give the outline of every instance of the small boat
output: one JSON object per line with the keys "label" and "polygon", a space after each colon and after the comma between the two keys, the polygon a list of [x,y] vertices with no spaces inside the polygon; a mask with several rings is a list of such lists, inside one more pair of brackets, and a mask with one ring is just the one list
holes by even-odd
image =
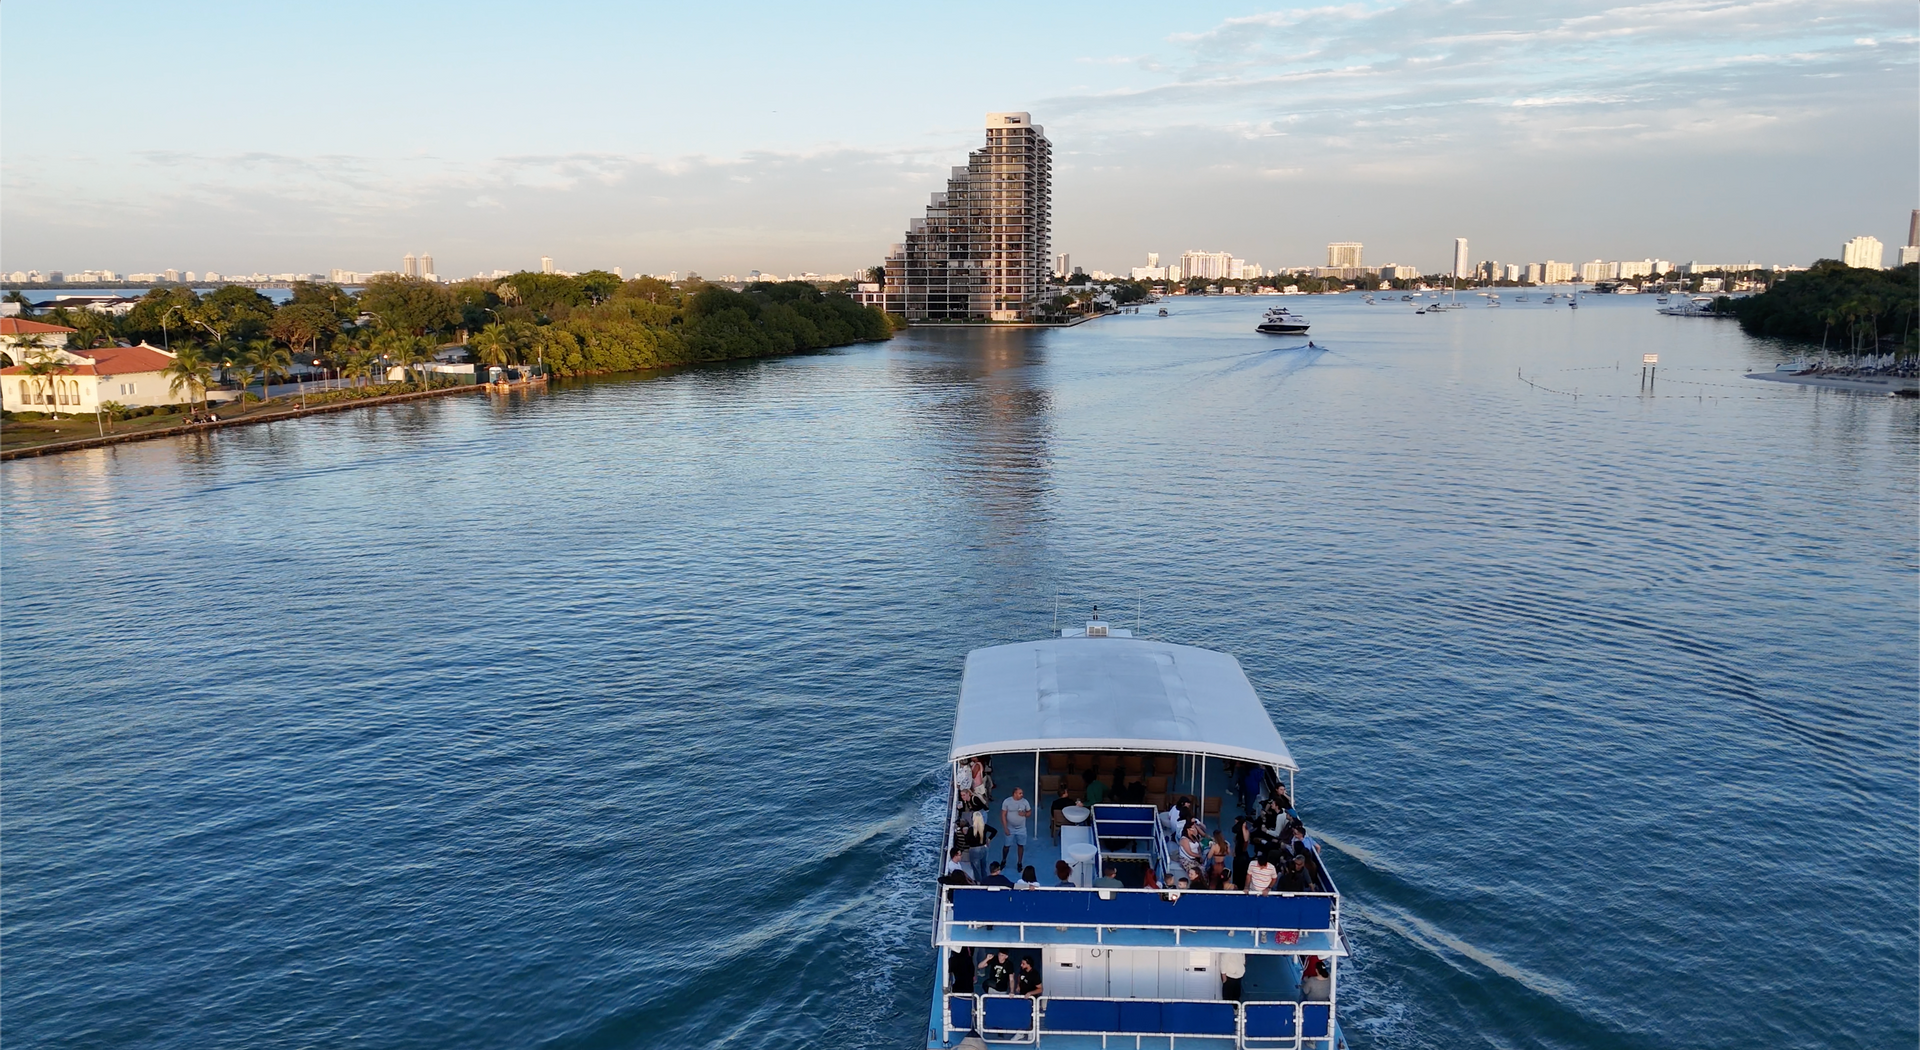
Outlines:
{"label": "small boat", "polygon": [[1266,311],[1261,322],[1256,327],[1256,331],[1263,334],[1282,335],[1293,335],[1306,334],[1310,324],[1302,317],[1283,307],[1275,307]]}
{"label": "small boat", "polygon": [[1169,311],[1164,307],[1159,309],[1158,316],[1163,317],[1169,316]]}
{"label": "small boat", "polygon": [[1713,308],[1714,300],[1712,296],[1695,296],[1684,302],[1658,308],[1656,312],[1667,316],[1708,317],[1716,316]]}

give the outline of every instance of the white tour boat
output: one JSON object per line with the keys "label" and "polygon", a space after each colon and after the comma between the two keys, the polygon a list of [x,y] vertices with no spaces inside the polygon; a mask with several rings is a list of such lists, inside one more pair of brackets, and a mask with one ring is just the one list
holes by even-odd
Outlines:
{"label": "white tour boat", "polygon": [[[1296,763],[1237,660],[1225,653],[1142,638],[1098,618],[1048,639],[975,649],[966,659],[950,753],[952,772],[932,941],[937,953],[927,1046],[931,1050],[977,1041],[1050,1047],[1346,1048],[1335,1014],[1345,949],[1339,895],[1311,837],[1294,838]],[[1200,878],[1192,877],[1200,837],[1234,835],[1238,819],[1251,817],[1262,829],[1254,863],[1200,861]],[[1001,878],[987,872],[1004,853],[1008,868]],[[1003,814],[1027,808],[1024,829]],[[1183,801],[1197,828],[1180,825]]]}

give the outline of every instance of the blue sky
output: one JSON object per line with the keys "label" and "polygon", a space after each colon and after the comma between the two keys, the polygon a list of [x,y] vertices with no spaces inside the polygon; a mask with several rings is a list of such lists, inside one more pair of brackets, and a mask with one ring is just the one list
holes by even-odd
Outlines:
{"label": "blue sky", "polygon": [[431,251],[443,275],[534,266],[546,254],[565,269],[846,271],[875,262],[975,144],[986,111],[1030,110],[1056,146],[1055,244],[1085,266],[1117,269],[1191,248],[1223,250],[1273,266],[1322,263],[1327,240],[1363,240],[1368,262],[1443,267],[1455,236],[1470,237],[1474,259],[1666,258],[1807,263],[1863,232],[1897,245],[1920,195],[1920,15],[1911,0],[1672,0],[1572,3],[1532,0],[1386,0],[1331,5],[1181,4],[670,5],[418,3],[86,5],[10,0],[0,10],[0,268],[263,271],[394,268],[403,252]]}

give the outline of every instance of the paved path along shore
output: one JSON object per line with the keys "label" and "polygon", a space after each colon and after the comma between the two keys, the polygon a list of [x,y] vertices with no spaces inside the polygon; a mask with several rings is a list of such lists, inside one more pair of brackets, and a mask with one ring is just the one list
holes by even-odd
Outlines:
{"label": "paved path along shore", "polygon": [[101,436],[20,448],[0,452],[0,462],[78,450],[276,421],[448,395],[481,392],[489,388],[484,384],[468,384],[459,386],[322,405],[226,420],[187,424],[151,430]]}

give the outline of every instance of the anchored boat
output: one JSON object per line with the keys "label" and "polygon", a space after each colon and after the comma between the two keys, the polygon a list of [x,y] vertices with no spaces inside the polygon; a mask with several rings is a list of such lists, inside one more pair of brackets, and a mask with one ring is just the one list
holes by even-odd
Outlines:
{"label": "anchored boat", "polygon": [[[948,1048],[970,1039],[1051,1047],[1160,1045],[1345,1050],[1335,1013],[1344,947],[1339,893],[1296,814],[1295,762],[1236,659],[1224,653],[1143,638],[1095,619],[1049,639],[975,649],[966,661],[950,755],[953,778],[933,939],[938,955],[927,1047]],[[1006,872],[989,870],[1004,856]]]}

